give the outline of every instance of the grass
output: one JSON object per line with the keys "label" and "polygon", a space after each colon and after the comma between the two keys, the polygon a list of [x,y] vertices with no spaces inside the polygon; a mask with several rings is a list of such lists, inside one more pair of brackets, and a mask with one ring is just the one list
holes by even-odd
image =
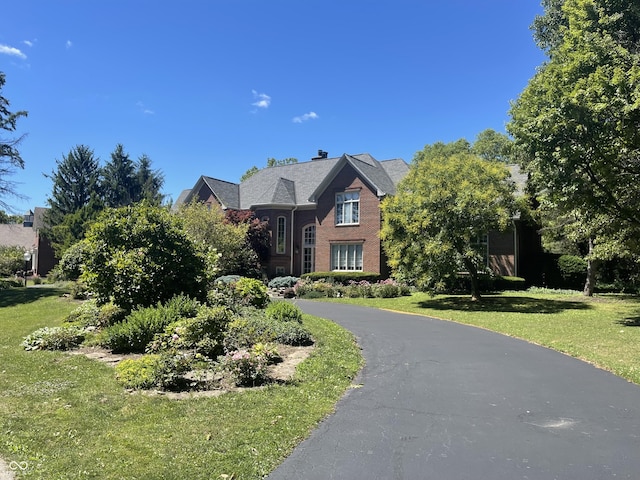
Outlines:
{"label": "grass", "polygon": [[0,291],[0,324],[3,334],[0,340],[0,457],[9,462],[15,461],[27,466],[19,478],[39,478],[74,479],[81,478],[126,479],[258,479],[272,471],[290,452],[334,407],[361,366],[362,358],[351,334],[335,324],[315,317],[305,316],[303,320],[314,336],[317,347],[311,357],[298,366],[296,377],[289,384],[268,386],[264,388],[227,394],[214,398],[197,397],[180,400],[126,392],[115,381],[113,368],[81,356],[74,356],[59,352],[25,352],[20,345],[23,337],[42,326],[57,326],[78,303],[60,297],[61,290],[46,287]]}
{"label": "grass", "polygon": [[431,296],[421,293],[415,293],[411,296],[387,299],[326,299],[332,301],[362,305],[434,317],[479,327],[522,339],[560,351],[612,372],[636,384],[640,384],[640,300],[638,296],[600,295],[588,298],[576,292],[572,294],[559,293],[506,292],[501,294],[484,296],[481,302],[472,302],[468,295],[445,295]]}

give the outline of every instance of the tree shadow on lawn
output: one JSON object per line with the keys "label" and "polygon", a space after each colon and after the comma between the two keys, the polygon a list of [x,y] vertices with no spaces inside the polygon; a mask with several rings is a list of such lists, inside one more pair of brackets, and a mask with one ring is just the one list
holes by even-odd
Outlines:
{"label": "tree shadow on lawn", "polygon": [[640,314],[639,314],[635,316],[632,316],[622,319],[617,322],[621,325],[629,327],[640,327]]}
{"label": "tree shadow on lawn", "polygon": [[60,288],[44,286],[37,286],[39,287],[17,288],[12,288],[0,290],[0,308],[34,302],[42,298],[57,296],[58,297],[66,293],[66,290]]}
{"label": "tree shadow on lawn", "polygon": [[497,312],[553,314],[568,310],[584,310],[592,308],[592,306],[584,302],[572,300],[558,300],[534,298],[522,296],[513,297],[491,296],[484,296],[481,301],[472,301],[469,297],[455,296],[448,296],[441,298],[436,298],[429,300],[417,302],[417,306],[427,309],[481,312]]}

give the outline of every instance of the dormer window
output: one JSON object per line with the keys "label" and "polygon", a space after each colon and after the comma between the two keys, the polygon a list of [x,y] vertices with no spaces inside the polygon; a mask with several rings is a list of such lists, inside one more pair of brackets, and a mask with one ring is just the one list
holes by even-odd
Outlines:
{"label": "dormer window", "polygon": [[350,225],[359,224],[359,191],[350,191],[336,194],[336,225]]}

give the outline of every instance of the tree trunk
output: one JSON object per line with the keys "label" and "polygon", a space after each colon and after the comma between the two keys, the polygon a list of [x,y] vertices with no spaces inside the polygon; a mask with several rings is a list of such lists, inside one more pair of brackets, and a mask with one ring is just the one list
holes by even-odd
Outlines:
{"label": "tree trunk", "polygon": [[592,258],[593,247],[593,240],[594,239],[590,238],[588,244],[589,252],[587,262],[587,275],[583,292],[584,296],[593,296],[595,287],[597,269],[598,267],[598,260]]}
{"label": "tree trunk", "polygon": [[474,263],[465,259],[463,262],[469,274],[471,283],[471,301],[481,301],[481,295],[479,285],[479,281],[476,267]]}

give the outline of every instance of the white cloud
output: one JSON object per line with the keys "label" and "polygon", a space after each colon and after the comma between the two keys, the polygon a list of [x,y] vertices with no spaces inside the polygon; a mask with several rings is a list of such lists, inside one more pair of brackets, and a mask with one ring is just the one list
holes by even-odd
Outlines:
{"label": "white cloud", "polygon": [[67,40],[65,45],[67,49],[71,48],[73,45],[72,41],[68,40]]}
{"label": "white cloud", "polygon": [[255,90],[252,90],[252,92],[255,102],[251,104],[259,108],[268,108],[271,102],[271,97],[268,95],[263,93],[259,93]]}
{"label": "white cloud", "polygon": [[136,105],[142,112],[143,113],[149,115],[154,115],[155,113],[155,111],[148,108],[143,104],[144,103],[140,101],[136,103]]}
{"label": "white cloud", "polygon": [[33,46],[35,42],[35,39],[34,41],[26,40],[25,40],[21,43],[23,43],[29,47],[33,47]]}
{"label": "white cloud", "polygon": [[0,54],[3,54],[18,57],[22,59],[26,59],[27,57],[23,52],[16,48],[1,44],[0,45]]}
{"label": "white cloud", "polygon": [[314,119],[318,119],[319,117],[316,113],[312,111],[313,112],[306,113],[300,116],[294,117],[293,120],[294,123],[302,123],[306,121]]}

